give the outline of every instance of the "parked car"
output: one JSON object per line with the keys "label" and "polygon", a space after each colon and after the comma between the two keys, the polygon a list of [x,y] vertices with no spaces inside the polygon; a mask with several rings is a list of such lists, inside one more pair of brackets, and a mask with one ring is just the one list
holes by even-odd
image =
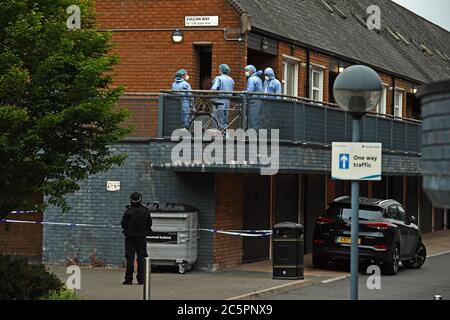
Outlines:
{"label": "parked car", "polygon": [[[380,264],[383,274],[390,275],[397,275],[400,261],[405,268],[418,269],[422,267],[426,259],[426,248],[422,241],[422,235],[416,223],[415,217],[408,215],[402,205],[394,200],[384,200],[360,198],[359,227],[359,259],[361,263],[370,264]],[[313,257],[313,264],[315,268],[324,268],[330,260],[350,260],[351,234],[351,197],[342,197],[333,201],[326,210],[323,216],[317,217],[314,234]]]}

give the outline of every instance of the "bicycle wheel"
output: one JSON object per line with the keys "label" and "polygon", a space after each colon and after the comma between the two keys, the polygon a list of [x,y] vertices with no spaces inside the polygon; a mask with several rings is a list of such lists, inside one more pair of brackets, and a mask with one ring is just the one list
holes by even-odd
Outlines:
{"label": "bicycle wheel", "polygon": [[189,125],[189,131],[194,134],[194,127],[195,123],[201,123],[202,133],[205,133],[207,130],[220,128],[219,127],[217,120],[209,114],[202,114],[194,117],[191,121]]}

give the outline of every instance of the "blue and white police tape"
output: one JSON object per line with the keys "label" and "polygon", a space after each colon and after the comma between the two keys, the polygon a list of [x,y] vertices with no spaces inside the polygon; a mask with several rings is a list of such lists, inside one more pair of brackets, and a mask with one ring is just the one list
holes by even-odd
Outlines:
{"label": "blue and white police tape", "polygon": [[260,231],[256,230],[241,230],[227,231],[223,230],[207,229],[200,229],[198,230],[203,231],[210,232],[216,234],[220,234],[232,236],[251,237],[264,237],[271,236],[273,231],[267,230]]}
{"label": "blue and white police tape", "polygon": [[87,227],[106,228],[121,228],[120,226],[110,225],[88,224],[74,223],[56,222],[52,222],[32,221],[14,220],[6,219],[2,219],[1,221],[0,219],[0,223],[12,223],[27,224],[48,225],[60,226],[81,227]]}
{"label": "blue and white police tape", "polygon": [[[81,227],[106,228],[121,229],[121,226],[104,224],[92,224],[78,223],[56,222],[34,221],[15,220],[7,219],[1,219],[0,223],[9,223],[26,224],[58,226]],[[216,234],[220,234],[232,236],[249,237],[264,237],[273,235],[271,230],[228,230],[210,229],[206,229],[202,228],[197,230],[199,231],[208,232]],[[190,230],[175,230],[178,231],[187,232]]]}
{"label": "blue and white police tape", "polygon": [[10,213],[3,215],[6,216],[10,214],[16,215],[19,214],[35,214],[40,213],[40,211],[32,210],[25,211],[23,210],[18,210],[14,211],[11,211]]}

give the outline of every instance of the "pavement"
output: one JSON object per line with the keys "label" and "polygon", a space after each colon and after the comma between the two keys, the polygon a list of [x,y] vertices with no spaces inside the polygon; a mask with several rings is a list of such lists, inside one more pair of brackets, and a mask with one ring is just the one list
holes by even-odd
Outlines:
{"label": "pavement", "polygon": [[[331,291],[320,294],[324,287],[336,285],[342,293],[348,280],[348,268],[340,266],[323,270],[313,269],[311,255],[306,255],[305,260],[305,279],[296,281],[272,280],[272,262],[268,261],[243,265],[232,269],[211,273],[196,271],[181,275],[177,273],[175,269],[161,269],[151,274],[151,299],[156,300],[239,300],[273,298],[291,298],[300,299],[304,297],[315,299],[320,299],[329,297],[346,298],[345,296],[336,296],[330,287]],[[142,300],[143,292],[143,287],[138,285],[128,286],[122,286],[124,269],[81,268],[81,288],[78,292],[85,300]],[[450,230],[428,234],[424,234],[424,239],[429,255],[441,254],[443,258],[450,250]],[[66,273],[66,268],[49,266],[50,271],[56,274],[64,282],[70,276]],[[422,270],[406,270],[401,273],[405,275],[405,289],[408,283],[410,274],[420,276]],[[311,294],[306,295],[297,293],[307,289]],[[433,278],[432,274],[424,273],[424,282],[427,277]],[[433,268],[438,268],[443,276],[445,270],[430,264]],[[440,261],[440,257],[430,258],[430,261]],[[426,273],[428,269],[428,262],[423,269]],[[402,281],[402,276],[398,276],[399,281]],[[450,264],[445,269],[450,270]]]}

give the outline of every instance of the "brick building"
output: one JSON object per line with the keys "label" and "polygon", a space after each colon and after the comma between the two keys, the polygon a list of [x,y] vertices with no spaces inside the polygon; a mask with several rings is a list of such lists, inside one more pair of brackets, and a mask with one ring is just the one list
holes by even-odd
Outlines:
{"label": "brick building", "polygon": [[[337,139],[346,140],[351,136],[346,115],[337,110],[332,93],[334,80],[345,67],[359,63],[371,66],[380,74],[384,85],[383,99],[376,113],[364,121],[364,136],[367,141],[384,142],[383,181],[362,184],[362,196],[396,199],[404,204],[410,214],[416,216],[423,231],[430,232],[447,228],[448,212],[434,207],[421,190],[420,165],[420,109],[414,96],[417,87],[425,83],[450,77],[450,33],[388,0],[328,0],[324,1],[308,0],[197,0],[187,1],[97,0],[97,9],[100,28],[112,32],[116,51],[122,57],[115,71],[115,83],[126,87],[126,94],[119,103],[132,111],[130,122],[136,129],[129,137],[113,148],[130,156],[123,166],[85,180],[79,193],[69,196],[72,212],[63,216],[57,208],[49,208],[43,216],[46,221],[118,224],[129,194],[134,191],[142,192],[146,201],[186,203],[199,209],[201,228],[226,230],[269,229],[279,221],[298,221],[305,225],[306,249],[311,250],[315,217],[321,215],[329,202],[336,197],[350,193],[349,183],[332,181],[330,177],[330,143]],[[271,128],[279,126],[283,139],[280,149],[280,172],[271,178],[257,174],[258,167],[217,165],[181,166],[172,163],[170,133],[178,124],[170,125],[171,110],[167,98],[159,90],[170,88],[175,72],[181,68],[189,69],[193,89],[208,89],[220,63],[229,63],[238,92],[245,86],[244,65],[253,64],[259,69],[271,66],[282,81],[285,96],[300,98],[280,102],[279,109],[266,105],[272,116]],[[123,265],[123,239],[119,230],[44,226],[43,261],[53,264],[64,264],[67,260],[76,258],[83,263],[90,263],[93,257],[107,265]],[[271,258],[270,238],[240,238],[201,232],[198,269],[214,270]],[[367,6],[378,4],[382,13],[382,30],[368,30],[365,23]],[[206,26],[189,26],[184,19],[194,16],[218,17],[218,23]],[[106,181],[121,181],[121,191],[106,192]],[[183,33],[182,43],[173,43],[172,36],[177,29]]]}

